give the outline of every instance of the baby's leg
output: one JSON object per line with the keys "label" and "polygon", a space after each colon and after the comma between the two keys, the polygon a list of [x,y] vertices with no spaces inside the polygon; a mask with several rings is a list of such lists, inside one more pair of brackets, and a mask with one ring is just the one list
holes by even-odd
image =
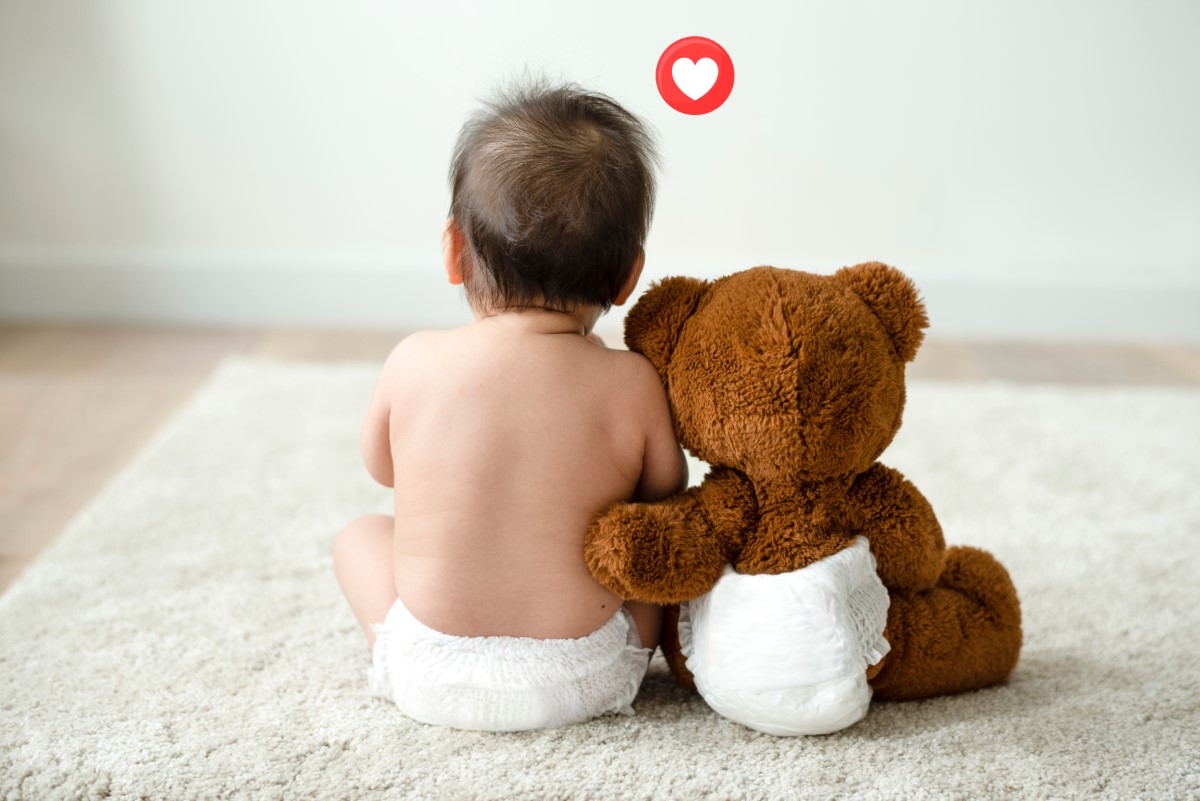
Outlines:
{"label": "baby's leg", "polygon": [[625,608],[632,614],[640,635],[643,647],[649,648],[653,652],[660,642],[663,622],[664,608],[659,605],[629,600],[624,603]]}
{"label": "baby's leg", "polygon": [[369,650],[374,648],[375,636],[370,624],[382,624],[397,595],[395,584],[393,562],[393,544],[394,520],[393,516],[376,514],[357,518],[346,525],[336,539],[333,550],[335,572],[342,590],[366,636]]}

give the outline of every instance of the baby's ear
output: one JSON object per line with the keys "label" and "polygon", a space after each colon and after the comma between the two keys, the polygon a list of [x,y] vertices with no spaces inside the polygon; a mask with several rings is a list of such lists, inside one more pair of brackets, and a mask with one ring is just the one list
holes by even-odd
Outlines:
{"label": "baby's ear", "polygon": [[630,310],[625,319],[625,343],[630,350],[643,354],[649,359],[661,376],[665,374],[684,323],[693,313],[710,286],[710,282],[688,277],[670,277],[654,283]]}
{"label": "baby's ear", "polygon": [[870,262],[842,268],[832,276],[860,297],[872,313],[881,321],[899,356],[905,362],[912,361],[924,337],[923,329],[928,328],[929,322],[925,307],[912,280],[895,268],[879,262]]}

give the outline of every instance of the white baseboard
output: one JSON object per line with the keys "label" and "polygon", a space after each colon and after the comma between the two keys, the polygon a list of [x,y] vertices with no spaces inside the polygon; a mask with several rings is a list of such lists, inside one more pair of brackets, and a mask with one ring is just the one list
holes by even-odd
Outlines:
{"label": "white baseboard", "polygon": [[[447,285],[436,262],[421,270],[397,266],[406,262],[379,257],[311,258],[301,259],[194,255],[185,259],[109,254],[0,253],[0,322],[76,322],[228,327],[412,328],[457,326],[471,319],[460,290]],[[1079,283],[920,279],[920,285],[932,320],[930,336],[969,339],[1200,343],[1200,281],[1150,284]],[[615,309],[596,326],[600,336],[619,340],[624,309]]]}

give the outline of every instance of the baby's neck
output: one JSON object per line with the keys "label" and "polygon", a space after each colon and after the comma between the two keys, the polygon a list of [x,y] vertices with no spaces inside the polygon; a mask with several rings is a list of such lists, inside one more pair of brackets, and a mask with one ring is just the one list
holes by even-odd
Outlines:
{"label": "baby's neck", "polygon": [[476,315],[477,320],[486,324],[503,326],[510,329],[531,333],[546,334],[574,333],[585,336],[590,333],[602,311],[596,307],[584,308],[568,312],[539,307],[518,307]]}

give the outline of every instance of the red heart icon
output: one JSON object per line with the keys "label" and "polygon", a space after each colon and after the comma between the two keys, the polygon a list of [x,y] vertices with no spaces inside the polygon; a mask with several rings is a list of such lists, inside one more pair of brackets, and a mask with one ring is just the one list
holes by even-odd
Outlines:
{"label": "red heart icon", "polygon": [[677,111],[691,115],[706,114],[721,106],[730,95],[734,80],[734,71],[731,58],[721,45],[705,37],[694,36],[681,39],[668,46],[661,55],[656,68],[657,87],[664,101]]}

